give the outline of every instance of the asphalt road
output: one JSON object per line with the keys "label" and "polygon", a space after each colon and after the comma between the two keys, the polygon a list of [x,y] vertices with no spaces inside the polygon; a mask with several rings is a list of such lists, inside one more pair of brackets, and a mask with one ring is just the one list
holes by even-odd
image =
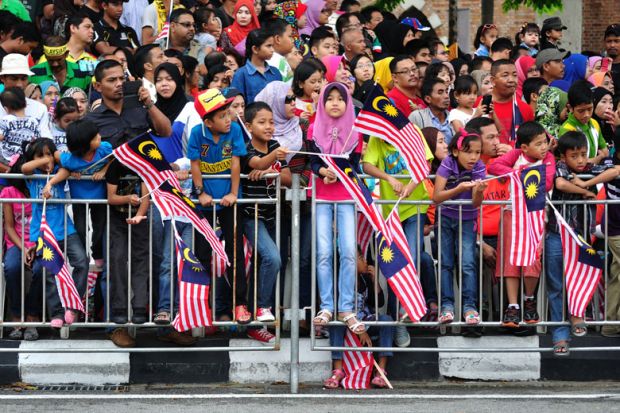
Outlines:
{"label": "asphalt road", "polygon": [[274,413],[367,412],[379,413],[390,412],[495,412],[507,413],[546,412],[572,413],[581,412],[620,412],[620,383],[565,383],[536,382],[532,383],[395,383],[395,391],[326,391],[317,386],[303,386],[297,395],[288,395],[288,387],[283,385],[248,386],[242,385],[184,386],[130,386],[125,392],[110,391],[88,392],[30,390],[13,386],[0,389],[0,412],[100,412],[105,413],[138,412],[229,412]]}

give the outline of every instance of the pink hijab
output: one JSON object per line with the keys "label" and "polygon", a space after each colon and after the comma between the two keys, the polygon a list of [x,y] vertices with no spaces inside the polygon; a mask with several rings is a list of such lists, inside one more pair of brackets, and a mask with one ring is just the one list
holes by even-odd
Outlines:
{"label": "pink hijab", "polygon": [[335,82],[336,73],[344,57],[340,55],[330,55],[328,56],[324,56],[321,60],[324,65],[325,65],[327,70],[325,75],[327,82]]}
{"label": "pink hijab", "polygon": [[[355,118],[355,114],[351,96],[348,90],[342,83],[332,82],[325,86],[320,93],[315,120],[313,124],[312,139],[322,153],[331,154],[349,154],[359,145],[358,133],[352,130]],[[337,89],[344,98],[346,102],[346,107],[345,112],[340,118],[334,118],[328,115],[325,110],[325,103],[329,94],[333,89]]]}
{"label": "pink hijab", "polygon": [[528,56],[520,56],[515,62],[517,73],[518,82],[517,86],[516,95],[519,100],[522,95],[522,90],[523,84],[527,78],[527,74],[529,70],[536,63],[535,58]]}

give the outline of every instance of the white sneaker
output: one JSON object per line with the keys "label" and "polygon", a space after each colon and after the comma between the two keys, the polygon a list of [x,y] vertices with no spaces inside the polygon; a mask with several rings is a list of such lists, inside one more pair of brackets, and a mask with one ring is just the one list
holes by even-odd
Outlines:
{"label": "white sneaker", "polygon": [[394,332],[394,341],[396,346],[402,348],[409,347],[411,341],[409,332],[408,332],[406,326],[400,325],[395,327]]}
{"label": "white sneaker", "polygon": [[258,308],[257,311],[257,320],[261,322],[271,322],[275,321],[275,318],[270,309],[271,308]]}

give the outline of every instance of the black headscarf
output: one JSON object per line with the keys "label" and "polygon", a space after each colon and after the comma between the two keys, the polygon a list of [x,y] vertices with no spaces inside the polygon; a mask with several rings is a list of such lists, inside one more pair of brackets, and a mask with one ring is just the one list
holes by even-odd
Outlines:
{"label": "black headscarf", "polygon": [[404,49],[403,42],[408,32],[413,30],[410,26],[400,24],[395,21],[385,20],[378,24],[374,30],[381,44],[382,50],[382,55],[391,56],[395,56],[403,53]]}
{"label": "black headscarf", "polygon": [[[594,110],[592,116],[599,124],[603,136],[608,145],[615,145],[620,138],[620,129],[614,127],[608,123],[606,119],[601,119],[596,113],[596,108],[598,104],[604,96],[609,95],[613,99],[613,94],[605,88],[601,87],[597,87],[593,89],[594,103]],[[617,152],[617,146],[616,149]]]}
{"label": "black headscarf", "polygon": [[176,88],[172,96],[168,98],[163,98],[158,92],[156,106],[169,118],[171,122],[174,122],[185,106],[188,101],[184,91],[184,87],[185,83],[178,69],[174,64],[168,63],[162,63],[155,69],[154,78],[156,79],[162,70],[168,73],[176,84]]}

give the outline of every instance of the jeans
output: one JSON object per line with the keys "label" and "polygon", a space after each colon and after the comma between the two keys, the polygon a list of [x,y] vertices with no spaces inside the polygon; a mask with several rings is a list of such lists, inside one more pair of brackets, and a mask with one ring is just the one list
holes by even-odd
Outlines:
{"label": "jeans", "polygon": [[[477,294],[478,286],[475,249],[476,233],[474,229],[475,220],[462,221],[462,230],[459,226],[459,220],[442,215],[441,220],[441,301],[442,311],[454,311],[454,284],[453,279],[456,260],[460,255],[460,263],[462,274],[461,294],[463,313],[477,310]],[[462,235],[462,245],[459,245],[459,230]],[[459,255],[459,247],[462,248]]]}
{"label": "jeans", "polygon": [[[177,280],[178,276],[177,270],[176,251],[173,232],[170,219],[163,222],[163,238],[161,242],[162,258],[159,270],[159,294],[157,308],[157,312],[166,311],[172,314],[178,307],[178,284]],[[193,227],[191,223],[181,222],[176,221],[176,228],[184,243],[191,248],[192,244],[192,231]],[[171,308],[171,283],[174,287],[174,308]],[[154,244],[157,242],[154,238]]]}
{"label": "jeans", "polygon": [[[74,233],[66,237],[66,242],[58,240],[58,243],[61,249],[65,249],[66,256],[70,265],[74,268],[72,274],[79,296],[83,297],[86,291],[88,272],[88,261],[84,247],[77,233]],[[46,295],[48,311],[50,318],[61,318],[64,313],[56,284],[56,275],[46,271]],[[33,278],[38,279],[42,276],[43,272],[42,257],[37,257],[34,262],[33,267]]]}
{"label": "jeans", "polygon": [[[275,241],[275,232],[276,228],[275,221],[268,224],[259,218],[256,222],[254,219],[248,219],[245,223],[245,234],[249,242],[259,255],[261,262],[258,271],[258,291],[257,304],[258,308],[266,308],[274,306],[274,293],[277,275],[280,270],[281,262],[280,252]],[[255,230],[257,233],[257,240],[255,240]]]}
{"label": "jeans", "polygon": [[[368,331],[367,331],[374,343],[378,339],[379,347],[393,347],[393,334],[394,326],[369,326]],[[330,344],[331,347],[344,347],[344,337],[347,327],[343,326],[330,326],[329,334]],[[341,360],[343,356],[341,351],[332,351],[332,360]],[[378,352],[376,357],[389,357],[393,356],[393,352]],[[393,319],[388,315],[379,315],[378,321],[393,321]]]}
{"label": "jeans", "polygon": [[[15,245],[5,251],[4,258],[4,273],[6,281],[6,287],[7,295],[10,301],[10,308],[11,314],[15,317],[21,317],[22,287],[22,255],[22,251]],[[39,306],[42,302],[42,292],[41,273],[31,279],[29,290],[24,298],[24,315],[36,316],[42,312]],[[26,268],[24,275],[30,270]]]}
{"label": "jeans", "polygon": [[[426,214],[417,214],[408,218],[402,222],[403,229],[408,242],[410,251],[414,264],[418,272],[427,303],[437,302],[437,290],[434,265],[433,259],[424,249],[424,225],[426,221]],[[418,259],[417,255],[418,247],[418,242],[420,249],[420,265],[418,269]]]}
{"label": "jeans", "polygon": [[[93,259],[100,259],[104,258],[104,247],[103,249],[106,226],[106,220],[107,216],[106,209],[106,205],[100,204],[90,204],[88,205],[92,226],[92,236],[91,255]],[[76,230],[84,246],[86,246],[86,224],[88,217],[86,214],[86,204],[73,204],[73,218]]]}
{"label": "jeans", "polygon": [[320,308],[334,313],[334,309],[333,272],[334,274],[333,261],[334,254],[333,239],[334,234],[333,225],[333,218],[335,213],[337,220],[338,247],[339,257],[338,292],[338,312],[351,312],[354,308],[354,301],[357,255],[354,205],[348,204],[316,204],[317,255],[317,276],[319,292],[321,300]]}
{"label": "jeans", "polygon": [[[545,242],[545,260],[546,286],[549,303],[550,321],[563,321],[564,298],[563,295],[563,249],[560,234],[552,232],[547,232]],[[553,343],[570,340],[570,330],[568,326],[551,327]]]}

